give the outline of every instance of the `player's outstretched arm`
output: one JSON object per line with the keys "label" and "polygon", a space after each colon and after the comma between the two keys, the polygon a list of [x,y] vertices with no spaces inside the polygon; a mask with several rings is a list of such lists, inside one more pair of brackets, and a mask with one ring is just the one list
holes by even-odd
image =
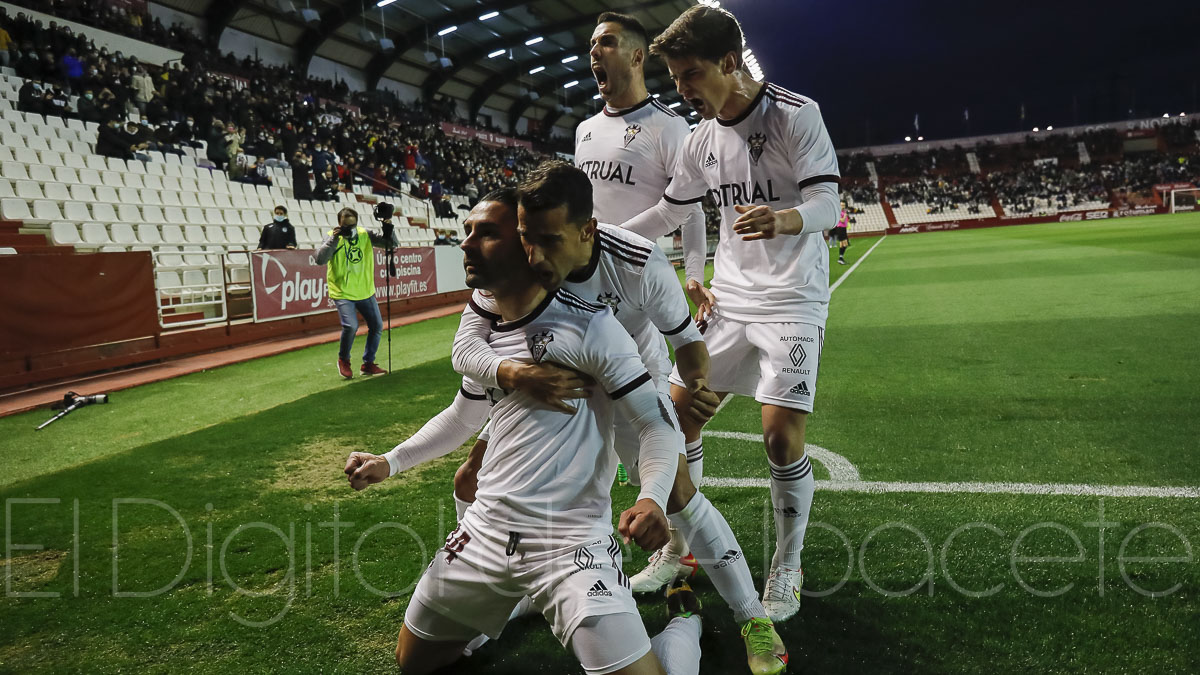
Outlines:
{"label": "player's outstretched arm", "polygon": [[492,331],[491,320],[484,315],[490,310],[481,304],[484,300],[478,295],[472,298],[473,305],[464,310],[459,329],[455,336],[452,352],[452,364],[457,372],[486,386],[498,387],[510,391],[517,390],[526,392],[536,400],[560,412],[572,414],[577,410],[567,402],[589,396],[588,386],[592,384],[591,379],[572,370],[548,363],[536,364],[522,363],[499,356],[487,341]]}
{"label": "player's outstretched arm", "polygon": [[353,489],[360,490],[384,480],[392,475],[445,455],[462,445],[482,428],[488,417],[491,406],[484,394],[468,393],[465,386],[457,394],[453,403],[428,422],[414,435],[383,455],[357,452],[351,453],[344,470]]}

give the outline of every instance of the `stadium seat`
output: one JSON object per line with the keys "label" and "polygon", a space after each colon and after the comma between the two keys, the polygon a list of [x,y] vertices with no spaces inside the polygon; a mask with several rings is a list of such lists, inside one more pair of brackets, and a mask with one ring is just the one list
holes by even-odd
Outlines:
{"label": "stadium seat", "polygon": [[175,206],[164,206],[165,223],[174,224],[172,225],[181,226],[187,223],[187,218],[182,208]]}
{"label": "stadium seat", "polygon": [[152,204],[145,204],[141,209],[144,222],[157,225],[163,224],[166,220],[163,210],[160,206]]}
{"label": "stadium seat", "polygon": [[199,206],[206,208],[215,208],[217,205],[215,197],[212,193],[201,192],[196,195]]}
{"label": "stadium seat", "polygon": [[163,189],[178,192],[182,190],[178,177],[167,175],[162,178]]}
{"label": "stadium seat", "polygon": [[118,195],[120,202],[128,204],[136,204],[141,203],[142,199],[137,189],[130,187],[123,187],[118,189]]}
{"label": "stadium seat", "polygon": [[105,225],[98,223],[83,223],[81,238],[85,243],[97,245],[103,245],[112,243]]}
{"label": "stadium seat", "polygon": [[59,153],[67,153],[72,152],[72,147],[69,141],[65,139],[51,138],[48,142],[49,150]]}
{"label": "stadium seat", "polygon": [[0,200],[0,217],[5,220],[29,221],[33,216],[29,209],[29,204],[25,199],[17,198],[4,198]]}
{"label": "stadium seat", "polygon": [[145,205],[162,205],[162,201],[158,190],[149,188],[145,188],[138,191],[140,202]]}
{"label": "stadium seat", "polygon": [[101,180],[99,172],[90,168],[79,170],[79,181],[83,184],[93,186],[99,186],[103,184]]}
{"label": "stadium seat", "polygon": [[136,172],[126,172],[123,176],[124,183],[126,186],[140,189],[140,188],[144,187],[143,178],[144,174],[140,174]]}
{"label": "stadium seat", "polygon": [[184,231],[185,240],[189,243],[194,244],[204,244],[208,243],[205,235],[203,226],[194,224],[185,226]]}
{"label": "stadium seat", "polygon": [[139,243],[132,225],[127,223],[114,223],[111,227],[110,238],[114,243],[124,245],[135,245]]}
{"label": "stadium seat", "polygon": [[64,215],[66,220],[77,222],[92,220],[89,204],[81,201],[72,201],[64,203]]}
{"label": "stadium seat", "polygon": [[225,225],[226,223],[223,212],[219,209],[215,208],[207,208],[203,210],[204,215],[204,219],[206,223],[217,225]]}
{"label": "stadium seat", "polygon": [[224,226],[218,225],[210,225],[204,228],[205,237],[211,244],[225,244],[229,243],[225,233],[225,229]]}
{"label": "stadium seat", "polygon": [[111,171],[124,172],[128,169],[124,159],[113,157],[106,157],[103,158],[107,165],[107,169]]}
{"label": "stadium seat", "polygon": [[96,201],[95,195],[92,187],[78,183],[73,183],[70,187],[71,200],[90,203]]}
{"label": "stadium seat", "polygon": [[144,222],[139,208],[132,203],[122,203],[117,205],[117,209],[118,221],[126,223],[139,223]]}
{"label": "stadium seat", "polygon": [[28,165],[36,164],[40,163],[39,154],[34,150],[26,147],[24,148],[14,148],[13,153],[15,161]]}
{"label": "stadium seat", "polygon": [[164,224],[161,229],[161,236],[164,243],[171,244],[184,244],[186,241],[181,227],[173,224]]}
{"label": "stadium seat", "polygon": [[253,245],[257,245],[261,233],[259,228],[252,226],[245,226],[243,229],[245,239]]}
{"label": "stadium seat", "polygon": [[186,207],[184,211],[186,218],[186,223],[193,225],[203,225],[207,223],[202,209],[195,207]]}
{"label": "stadium seat", "polygon": [[38,200],[33,202],[33,221],[47,223],[65,219],[58,202],[47,200]]}
{"label": "stadium seat", "polygon": [[150,162],[145,165],[146,172],[148,175],[161,176],[165,175],[164,163],[160,162]]}
{"label": "stadium seat", "polygon": [[101,178],[104,185],[116,188],[125,186],[125,184],[122,173],[109,170],[101,173]]}
{"label": "stadium seat", "polygon": [[78,183],[78,177],[75,169],[67,166],[59,166],[54,169],[54,175],[57,182],[65,183],[73,187]]}
{"label": "stadium seat", "polygon": [[46,199],[54,201],[59,203],[63,203],[71,200],[67,183],[53,182],[48,182],[43,184],[43,190]]}
{"label": "stadium seat", "polygon": [[44,197],[40,183],[32,180],[17,180],[15,186],[16,196],[30,201],[43,199]]}
{"label": "stadium seat", "polygon": [[168,155],[167,161],[164,164],[164,175],[178,179],[182,177],[181,166],[177,163],[177,159],[173,161],[171,158],[178,157],[174,155]]}
{"label": "stadium seat", "polygon": [[5,161],[0,166],[0,171],[4,177],[12,181],[23,180],[30,180],[25,165],[16,161]]}
{"label": "stadium seat", "polygon": [[75,142],[70,142],[71,152],[83,156],[89,156],[92,151],[92,147],[89,143],[82,141],[73,141]]}
{"label": "stadium seat", "polygon": [[197,181],[193,178],[187,177],[181,177],[180,182],[181,190],[185,192],[195,193],[199,192]]}
{"label": "stadium seat", "polygon": [[148,163],[138,160],[127,161],[127,172],[140,175],[145,175],[147,171],[146,167]]}
{"label": "stadium seat", "polygon": [[198,199],[198,194],[193,191],[190,192],[185,190],[178,193],[179,200],[184,207],[200,207],[201,205]]}
{"label": "stadium seat", "polygon": [[215,194],[213,196],[217,207],[222,208],[234,208],[230,195],[226,194]]}
{"label": "stadium seat", "polygon": [[51,150],[42,152],[39,156],[42,163],[49,166],[54,167],[63,166],[62,153]]}
{"label": "stadium seat", "polygon": [[117,216],[112,203],[104,202],[96,202],[91,208],[93,220],[104,222],[116,222],[120,220]]}
{"label": "stadium seat", "polygon": [[160,175],[156,175],[152,173],[149,173],[143,177],[143,181],[145,188],[156,190],[163,190],[164,188],[162,181],[162,177]]}
{"label": "stadium seat", "polygon": [[178,191],[164,190],[159,193],[163,206],[172,206],[181,207],[182,205]]}
{"label": "stadium seat", "polygon": [[82,243],[76,224],[67,222],[53,222],[50,226],[50,238],[53,244],[62,246],[67,245],[71,246]]}
{"label": "stadium seat", "polygon": [[0,198],[11,197],[15,197],[15,190],[11,182],[5,178],[0,178]]}
{"label": "stadium seat", "polygon": [[95,187],[96,200],[99,202],[105,202],[111,204],[119,203],[119,198],[115,187],[104,185]]}
{"label": "stadium seat", "polygon": [[70,167],[76,169],[82,169],[87,168],[84,156],[71,152],[63,154],[63,162],[66,167]]}
{"label": "stadium seat", "polygon": [[86,153],[86,157],[85,160],[88,168],[98,172],[102,172],[110,170],[105,157],[98,155]]}
{"label": "stadium seat", "polygon": [[145,223],[137,225],[137,236],[138,240],[145,244],[157,245],[163,242],[160,230],[160,226],[156,224],[146,224]]}
{"label": "stadium seat", "polygon": [[28,167],[30,179],[35,181],[44,182],[50,181],[51,183],[55,180],[52,168],[42,164],[33,164]]}
{"label": "stadium seat", "polygon": [[32,150],[42,151],[43,150],[50,150],[47,142],[43,137],[26,138],[26,147]]}

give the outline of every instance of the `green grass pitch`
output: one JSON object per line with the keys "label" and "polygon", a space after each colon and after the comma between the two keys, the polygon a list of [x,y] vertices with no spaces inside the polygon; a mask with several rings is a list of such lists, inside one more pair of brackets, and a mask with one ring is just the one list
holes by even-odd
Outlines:
{"label": "green grass pitch", "polygon": [[[791,651],[793,673],[1200,672],[1200,451],[1200,358],[1200,214],[894,236],[883,240],[833,295],[808,441],[851,462],[863,481],[915,484],[904,491],[818,490],[805,551],[806,597],[800,614],[779,629]],[[348,489],[340,470],[348,451],[389,449],[447,404],[459,385],[448,358],[455,316],[394,330],[392,375],[346,383],[337,378],[331,344],[115,393],[110,405],[85,408],[37,434],[45,410],[0,419],[0,494],[5,502],[5,596],[0,601],[0,672],[394,672],[392,650],[411,588],[455,520],[449,482],[465,450],[358,494]],[[537,617],[518,621],[455,673],[573,673],[579,670]],[[760,588],[773,537],[765,488],[706,487],[738,535]],[[704,601],[703,673],[745,673],[738,628],[704,576],[694,582]],[[763,480],[767,475],[761,443],[714,437],[705,442],[707,477]],[[1049,484],[1167,488],[1194,496],[1021,495],[1022,486]],[[736,398],[708,429],[754,434],[761,430],[754,401]],[[640,604],[651,634],[666,624],[662,600],[648,597]],[[962,483],[1006,484],[988,494],[938,489]],[[878,239],[854,239],[847,260],[857,262]],[[614,488],[615,511],[631,503],[633,488]],[[626,551],[626,571],[640,569],[646,553]],[[817,479],[830,479],[828,468],[816,461]]]}

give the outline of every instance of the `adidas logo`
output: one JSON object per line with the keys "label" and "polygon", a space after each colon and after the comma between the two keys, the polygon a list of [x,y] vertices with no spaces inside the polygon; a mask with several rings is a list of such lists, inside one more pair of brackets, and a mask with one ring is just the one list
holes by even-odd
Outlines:
{"label": "adidas logo", "polygon": [[782,508],[776,508],[774,509],[776,513],[784,517],[791,518],[798,517],[802,514],[798,510],[793,507],[790,506]]}
{"label": "adidas logo", "polygon": [[585,135],[580,141],[580,143],[589,141],[592,137],[590,131],[585,134]]}
{"label": "adidas logo", "polygon": [[710,168],[716,165],[717,161],[711,150],[704,162],[704,168]]}
{"label": "adidas logo", "polygon": [[715,568],[719,569],[735,563],[743,556],[741,551],[731,549],[726,551],[724,555],[715,563]]}
{"label": "adidas logo", "polygon": [[604,583],[600,580],[598,580],[587,593],[587,597],[613,596],[612,592],[608,590]]}
{"label": "adidas logo", "polygon": [[790,393],[795,394],[799,394],[805,396],[809,396],[810,392],[805,382],[801,381],[800,383],[789,390]]}

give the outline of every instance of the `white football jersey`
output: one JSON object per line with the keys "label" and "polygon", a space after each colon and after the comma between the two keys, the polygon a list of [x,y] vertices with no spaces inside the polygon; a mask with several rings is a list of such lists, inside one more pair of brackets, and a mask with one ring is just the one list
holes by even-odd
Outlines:
{"label": "white football jersey", "polygon": [[625,222],[658,202],[671,179],[677,158],[689,133],[689,126],[683,118],[656,99],[648,96],[644,101],[624,111],[614,111],[606,106],[601,112],[579,124],[575,137],[575,165],[587,174],[593,186],[593,214],[600,222],[618,224]]}
{"label": "white football jersey", "polygon": [[[616,470],[616,456],[609,450],[614,402],[651,381],[636,351],[636,346],[606,307],[589,303],[560,288],[523,319],[507,323],[472,303],[472,308],[491,323],[491,346],[501,357],[527,363],[547,360],[590,375],[607,396],[598,391],[588,398],[569,401],[578,411],[570,416],[543,405],[524,393],[491,388],[485,393],[493,402],[489,447],[479,472],[476,501],[465,517],[469,526],[492,530],[499,528],[529,537],[578,538],[605,536],[612,533],[610,490]],[[464,391],[479,390],[465,381]]]}
{"label": "white football jersey", "polygon": [[766,204],[776,211],[795,207],[805,202],[800,191],[808,185],[841,180],[836,156],[816,102],[766,82],[744,114],[733,120],[702,120],[687,139],[664,198],[673,204],[698,203],[706,193],[712,195],[721,211],[722,221],[711,286],[720,315],[744,322],[801,322],[825,326],[829,297],[829,254],[820,233],[744,242],[731,228],[739,216],[733,206]]}

